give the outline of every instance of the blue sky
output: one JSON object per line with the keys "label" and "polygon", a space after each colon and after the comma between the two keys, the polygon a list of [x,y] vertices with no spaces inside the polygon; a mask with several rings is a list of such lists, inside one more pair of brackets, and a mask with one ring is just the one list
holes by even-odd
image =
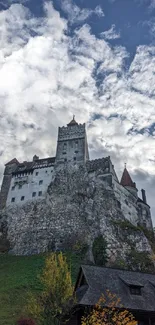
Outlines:
{"label": "blue sky", "polygon": [[86,122],[91,159],[110,155],[118,175],[120,178],[125,161],[133,179],[139,187],[147,190],[148,201],[151,206],[155,219],[155,205],[154,201],[155,189],[155,31],[155,0],[109,0],[105,1],[71,0],[56,0],[52,1],[32,0],[0,0],[0,127],[1,146],[0,151],[0,172],[2,176],[4,164],[15,156],[21,161],[26,160],[31,160],[33,155],[37,154],[41,157],[55,155],[57,132],[58,126],[66,125],[74,113],[78,122]]}

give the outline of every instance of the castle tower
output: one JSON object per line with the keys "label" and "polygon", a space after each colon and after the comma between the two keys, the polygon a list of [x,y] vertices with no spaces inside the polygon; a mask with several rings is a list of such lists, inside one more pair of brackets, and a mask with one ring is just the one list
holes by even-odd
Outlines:
{"label": "castle tower", "polygon": [[138,211],[138,218],[139,218],[138,222],[141,226],[145,227],[150,230],[153,230],[153,226],[152,221],[150,207],[147,203],[146,194],[144,189],[141,190],[142,194],[142,199],[140,198],[139,197],[137,201]]}
{"label": "castle tower", "polygon": [[8,194],[10,187],[12,176],[12,174],[16,169],[19,163],[17,159],[15,158],[13,159],[5,165],[4,176],[3,175],[3,180],[1,188],[0,197],[0,209],[3,209],[5,207],[7,199]]}
{"label": "castle tower", "polygon": [[71,163],[81,163],[85,162],[90,159],[89,158],[87,139],[86,132],[85,124],[78,124],[75,120],[74,115],[73,118],[69,124],[67,124],[67,127],[59,127],[58,134],[57,148],[56,157],[56,163],[62,163],[66,162]]}
{"label": "castle tower", "polygon": [[120,183],[123,187],[124,187],[136,197],[137,197],[137,193],[138,191],[136,187],[136,183],[132,181],[131,177],[126,167],[127,166],[125,166],[122,176]]}

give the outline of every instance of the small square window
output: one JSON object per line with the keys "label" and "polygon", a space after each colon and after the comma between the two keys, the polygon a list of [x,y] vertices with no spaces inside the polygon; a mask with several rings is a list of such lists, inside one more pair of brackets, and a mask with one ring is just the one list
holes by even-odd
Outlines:
{"label": "small square window", "polygon": [[67,162],[67,158],[66,159],[65,157],[64,162]]}
{"label": "small square window", "polygon": [[22,196],[21,199],[21,201],[24,201],[25,197],[26,196]]}
{"label": "small square window", "polygon": [[75,153],[78,153],[78,150],[75,150]]}
{"label": "small square window", "polygon": [[15,190],[15,186],[12,186],[11,190],[13,190],[11,191]]}
{"label": "small square window", "polygon": [[36,196],[36,192],[33,192],[32,195],[32,197],[35,197]]}
{"label": "small square window", "polygon": [[63,154],[66,154],[66,151],[64,151]]}
{"label": "small square window", "polygon": [[43,180],[40,180],[39,183],[39,185],[42,185],[43,184]]}
{"label": "small square window", "polygon": [[18,187],[20,190],[22,187],[22,185],[20,183]]}
{"label": "small square window", "polygon": [[74,161],[76,161],[76,157],[74,157]]}
{"label": "small square window", "polygon": [[133,295],[141,295],[141,287],[137,286],[130,286],[130,293]]}
{"label": "small square window", "polygon": [[47,170],[44,172],[47,173]]}
{"label": "small square window", "polygon": [[39,191],[38,196],[42,196],[42,191]]}
{"label": "small square window", "polygon": [[40,173],[36,172],[36,176],[38,176],[38,174]]}
{"label": "small square window", "polygon": [[13,197],[11,200],[11,202],[15,202],[15,198]]}

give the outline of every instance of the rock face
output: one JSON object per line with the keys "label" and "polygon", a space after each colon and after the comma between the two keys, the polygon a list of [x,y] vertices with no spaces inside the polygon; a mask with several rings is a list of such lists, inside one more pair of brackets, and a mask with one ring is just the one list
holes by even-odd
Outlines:
{"label": "rock face", "polygon": [[[67,166],[55,172],[55,176],[53,181],[50,185],[45,199],[19,206],[16,205],[1,211],[1,220],[7,224],[7,237],[11,246],[10,251],[12,254],[23,255],[34,254],[51,250],[55,250],[71,248],[76,244],[84,245],[87,244],[89,248],[89,258],[92,259],[91,250],[94,239],[99,235],[103,235],[107,242],[107,251],[110,261],[113,262],[119,258],[124,259],[127,253],[129,253],[132,247],[138,252],[151,252],[151,247],[143,232],[136,228],[137,219],[131,217],[133,213],[127,214],[125,207],[121,202],[122,195],[119,200],[119,192],[115,190],[114,186],[109,175],[106,177],[101,177],[102,172],[90,170],[90,166]],[[126,203],[128,210],[131,203],[133,208],[129,210],[136,214],[136,207],[133,203],[133,198],[131,194]]]}

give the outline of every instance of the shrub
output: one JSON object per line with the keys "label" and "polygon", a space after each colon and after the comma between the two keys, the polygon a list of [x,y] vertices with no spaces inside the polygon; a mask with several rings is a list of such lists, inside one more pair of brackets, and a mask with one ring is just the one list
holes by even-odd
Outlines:
{"label": "shrub", "polygon": [[36,323],[33,319],[27,318],[23,318],[25,319],[21,319],[17,321],[17,325],[36,325]]}

